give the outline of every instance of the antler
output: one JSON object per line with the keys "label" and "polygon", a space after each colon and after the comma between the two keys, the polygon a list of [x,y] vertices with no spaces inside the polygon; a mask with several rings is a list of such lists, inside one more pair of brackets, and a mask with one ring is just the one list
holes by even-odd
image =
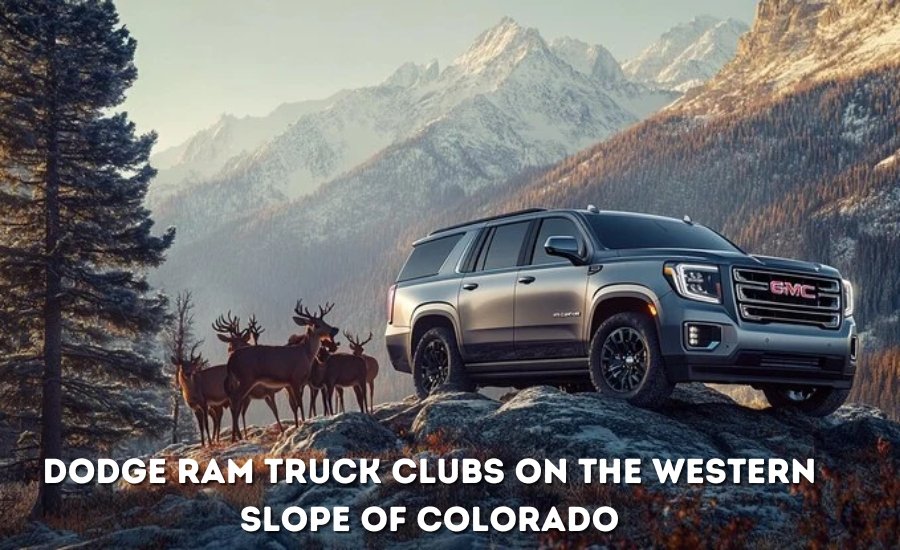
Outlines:
{"label": "antler", "polygon": [[363,347],[369,343],[373,338],[373,333],[370,331],[367,339],[361,343],[357,344],[361,347]]}
{"label": "antler", "polygon": [[202,341],[197,341],[192,347],[190,351],[190,364],[195,365],[202,363],[203,358],[201,353],[196,353],[198,349],[202,343]]}
{"label": "antler", "polygon": [[314,315],[311,314],[307,308],[302,305],[302,299],[299,299],[296,304],[294,310],[295,315],[294,320],[298,325],[303,325],[308,324],[308,322],[314,319]]}
{"label": "antler", "polygon": [[302,305],[302,299],[297,301],[294,311],[295,315],[294,320],[298,325],[306,325],[313,321],[321,321],[333,308],[335,304],[326,302],[325,306],[318,306],[319,311],[318,315],[311,313],[306,307]]}
{"label": "antler", "polygon": [[324,318],[324,316],[331,312],[335,304],[332,302],[333,303],[326,302],[324,309],[320,304],[319,309],[319,313],[320,311],[318,318],[320,319]]}
{"label": "antler", "polygon": [[253,340],[258,342],[260,335],[266,330],[258,324],[255,314],[252,314],[249,319],[247,331],[255,339]]}
{"label": "antler", "polygon": [[239,336],[241,332],[240,327],[240,321],[239,317],[233,317],[230,309],[227,313],[227,319],[221,315],[216,319],[212,326],[215,331],[222,334],[227,334],[231,336]]}
{"label": "antler", "polygon": [[345,330],[344,329],[343,333],[345,337],[352,346],[359,346],[358,339],[353,336],[349,331]]}

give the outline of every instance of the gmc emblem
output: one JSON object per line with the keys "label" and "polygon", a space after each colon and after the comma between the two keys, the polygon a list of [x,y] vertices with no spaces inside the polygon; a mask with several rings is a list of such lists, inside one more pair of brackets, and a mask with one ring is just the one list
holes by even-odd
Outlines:
{"label": "gmc emblem", "polygon": [[817,298],[815,286],[776,280],[772,280],[769,284],[769,289],[772,294],[777,295],[798,296],[807,299],[813,300]]}

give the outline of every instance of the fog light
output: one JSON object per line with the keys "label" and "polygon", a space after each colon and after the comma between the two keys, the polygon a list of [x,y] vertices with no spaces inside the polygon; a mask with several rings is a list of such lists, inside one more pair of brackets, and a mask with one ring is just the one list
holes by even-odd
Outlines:
{"label": "fog light", "polygon": [[721,341],[721,327],[717,325],[694,323],[689,323],[685,325],[685,339],[687,348],[694,349],[713,350]]}
{"label": "fog light", "polygon": [[850,344],[850,358],[856,361],[858,352],[858,336],[852,336]]}

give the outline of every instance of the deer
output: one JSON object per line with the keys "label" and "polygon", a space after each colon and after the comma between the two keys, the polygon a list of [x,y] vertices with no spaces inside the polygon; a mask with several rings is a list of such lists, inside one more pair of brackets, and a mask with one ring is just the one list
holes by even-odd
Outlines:
{"label": "deer", "polygon": [[[353,354],[358,357],[362,357],[366,364],[367,374],[367,383],[369,390],[369,396],[368,400],[369,408],[369,413],[373,412],[374,402],[374,381],[378,374],[379,370],[379,362],[373,357],[364,353],[364,346],[371,342],[373,335],[370,330],[368,338],[364,341],[360,342],[358,337],[352,338],[350,334],[345,331],[344,334],[348,341]],[[343,406],[342,393],[340,397]]]}
{"label": "deer", "polygon": [[351,387],[356,395],[360,412],[369,413],[366,394],[367,372],[365,360],[360,356],[349,353],[331,353],[315,377],[320,377],[327,393],[327,406],[326,413],[333,414],[333,396],[336,389],[339,393],[339,399],[341,403],[341,412],[344,412],[342,394],[342,388]]}
{"label": "deer", "polygon": [[[235,350],[231,355],[227,363],[227,373],[226,388],[232,403],[242,403],[248,396],[254,387],[260,386],[273,390],[287,388],[293,402],[295,425],[299,427],[297,408],[305,422],[302,397],[302,392],[308,382],[313,363],[318,353],[323,341],[332,341],[339,332],[339,328],[331,326],[323,319],[334,307],[333,303],[319,306],[319,314],[314,314],[302,305],[302,300],[298,300],[294,310],[293,320],[297,325],[307,327],[306,338],[293,345],[280,346],[258,345]],[[232,406],[232,440],[235,441],[242,436],[238,425],[238,413]]]}
{"label": "deer", "polygon": [[[212,411],[217,409],[219,413],[218,419],[221,419],[221,410],[228,405],[228,397],[224,392],[225,369],[204,368],[206,362],[202,355],[195,352],[201,343],[197,342],[191,350],[189,359],[173,356],[169,359],[176,368],[176,376],[185,402],[194,412],[197,420],[201,438],[201,446],[212,443],[209,427],[208,417],[212,415],[215,423],[216,416]],[[218,428],[213,432],[218,440]]]}
{"label": "deer", "polygon": [[[260,336],[265,330],[258,322],[254,313],[250,316],[247,329],[241,330],[239,317],[233,317],[229,309],[226,317],[220,315],[213,324],[212,327],[220,341],[228,344],[228,353],[230,357],[236,350],[258,345]],[[284,432],[277,409],[277,404],[275,400],[275,391],[259,386],[250,390],[249,397],[240,406],[240,413],[244,429],[246,432],[246,413],[252,399],[263,399],[275,416],[280,433]],[[219,431],[223,414],[223,408],[212,410],[216,434]],[[225,365],[218,365],[212,368],[220,368],[225,371]]]}
{"label": "deer", "polygon": [[336,352],[341,342],[328,341],[324,341],[321,346],[312,367],[308,384],[310,388],[310,396],[311,400],[309,408],[309,413],[310,417],[317,415],[315,401],[320,392],[322,396],[323,414],[330,414],[329,405],[326,399],[327,398],[324,380],[324,370],[329,357],[332,353]]}

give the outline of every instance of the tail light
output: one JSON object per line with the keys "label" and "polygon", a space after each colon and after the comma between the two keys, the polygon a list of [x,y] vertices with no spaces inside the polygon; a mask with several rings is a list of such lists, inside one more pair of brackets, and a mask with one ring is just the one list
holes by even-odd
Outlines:
{"label": "tail light", "polygon": [[394,307],[394,303],[397,286],[396,283],[389,288],[387,304],[388,309],[387,314],[388,324],[392,324],[393,320]]}

